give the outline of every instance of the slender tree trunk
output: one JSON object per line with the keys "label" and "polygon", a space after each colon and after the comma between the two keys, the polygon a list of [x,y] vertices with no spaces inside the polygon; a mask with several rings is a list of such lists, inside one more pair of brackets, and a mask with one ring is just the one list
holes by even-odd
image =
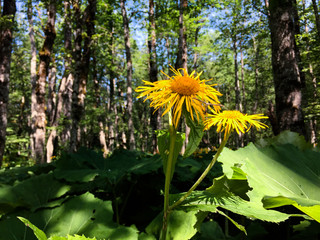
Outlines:
{"label": "slender tree trunk", "polygon": [[[254,36],[252,36],[254,53],[254,72],[255,78],[254,76],[255,82],[255,87],[254,104],[252,109],[252,113],[256,115],[257,111],[259,103],[259,87],[258,89],[259,83],[259,64],[258,66],[259,58],[259,49],[258,47]],[[251,129],[251,141],[254,142],[255,140],[255,133],[254,129]]]}
{"label": "slender tree trunk", "polygon": [[[105,156],[106,158],[109,152],[106,142],[106,137],[104,129],[105,122],[103,121],[104,117],[103,115],[99,114],[98,116],[99,134],[99,138],[100,146],[102,149],[104,158]],[[100,108],[101,106],[100,93],[101,95],[100,86],[100,82],[97,76],[96,62],[96,58],[94,53],[93,55],[93,78],[95,93],[95,108]]]}
{"label": "slender tree trunk", "polygon": [[[156,32],[154,8],[154,2],[153,0],[149,0],[149,27],[148,32],[149,36],[148,39],[149,61],[149,70],[150,82],[156,82],[157,80],[157,76],[158,72],[157,68],[156,49]],[[154,112],[154,108],[150,108],[150,121],[152,128],[152,142],[151,146],[152,148],[151,152],[156,153],[157,149],[157,137],[155,133],[155,129],[156,131],[158,127],[158,121],[157,123],[159,113],[161,113],[158,111]]]}
{"label": "slender tree trunk", "polygon": [[55,29],[56,7],[56,2],[52,0],[48,4],[48,17],[46,26],[44,30],[45,35],[45,39],[42,48],[39,52],[39,68],[38,70],[37,81],[35,85],[35,91],[36,101],[34,111],[32,114],[32,132],[34,147],[34,156],[37,163],[45,163],[45,151],[46,123],[45,105],[46,83],[46,79],[48,75],[48,71],[51,60],[51,55],[56,34]]}
{"label": "slender tree trunk", "polygon": [[[115,95],[115,75],[116,77],[113,67],[114,69],[114,58],[115,54],[114,41],[113,31],[114,31],[113,23],[111,20],[109,23],[110,38],[109,47],[109,56],[111,56],[111,60],[109,69],[110,83],[109,81],[110,86],[109,105],[108,130],[109,128],[108,140],[109,138],[108,144],[109,142],[108,148],[112,151],[114,150],[115,144],[117,137],[116,138],[117,133],[116,130],[118,127],[118,119],[117,112],[116,101],[114,101]],[[113,13],[110,11],[109,16]],[[113,117],[111,116],[114,116],[114,120],[113,122]]]}
{"label": "slender tree trunk", "polygon": [[[32,10],[33,9],[32,4],[32,0],[28,0],[28,8],[27,12],[29,25],[29,36],[31,48],[31,63],[30,67],[31,95],[31,119],[35,119],[36,107],[36,87],[37,77],[36,73],[37,63],[37,53],[35,40],[33,24],[33,20],[32,15],[33,15]],[[32,130],[30,134],[30,140],[31,156],[34,160],[35,158],[35,149],[33,133]],[[33,128],[32,123],[31,124],[31,129]]]}
{"label": "slender tree trunk", "polygon": [[130,38],[130,34],[129,23],[126,11],[125,4],[125,0],[120,0],[120,3],[123,21],[124,34],[125,48],[126,52],[127,72],[127,91],[126,95],[127,99],[127,106],[126,113],[127,117],[128,135],[128,146],[130,150],[136,149],[135,148],[134,127],[133,123],[132,114],[133,107],[132,96],[132,64],[131,53]]}
{"label": "slender tree trunk", "polygon": [[238,70],[238,55],[237,42],[237,38],[235,34],[234,35],[232,41],[233,41],[233,45],[234,61],[234,79],[235,83],[234,87],[235,93],[235,109],[239,111],[242,111],[241,101],[240,94],[240,84]]}
{"label": "slender tree trunk", "polygon": [[[177,69],[182,68],[188,70],[187,65],[187,41],[186,26],[184,22],[184,13],[188,6],[188,1],[186,0],[180,0],[179,11],[179,29],[178,48],[177,57],[175,65],[176,70]],[[186,123],[185,124],[184,122],[186,139],[183,145],[181,150],[181,154],[183,154],[185,150],[188,143],[188,139],[190,132],[190,128],[188,127]]]}
{"label": "slender tree trunk", "polygon": [[[312,80],[313,93],[312,96],[314,100],[317,99],[317,79],[313,71],[313,67],[310,61],[310,55],[309,53],[310,49],[309,42],[307,39],[306,43],[307,53],[307,59],[309,67],[308,69]],[[317,127],[317,121],[315,117],[312,117],[309,121],[309,139],[312,145],[313,143],[314,147],[317,142],[317,130],[316,125]],[[309,33],[308,25],[307,23],[307,19],[305,19],[305,23],[304,25],[306,34],[307,33]],[[302,1],[303,12],[305,12],[305,0]]]}
{"label": "slender tree trunk", "polygon": [[312,5],[314,10],[315,20],[317,31],[318,42],[319,40],[320,42],[320,18],[318,8],[317,2],[316,0],[312,0]]}
{"label": "slender tree trunk", "polygon": [[[242,41],[240,41],[240,51],[241,75],[241,83],[242,97],[241,101],[242,111],[243,113],[247,113],[246,98],[246,93],[244,77],[244,61],[243,54]],[[245,143],[244,141],[248,142],[248,134],[241,134],[240,141],[241,148],[242,147],[244,147]]]}
{"label": "slender tree trunk", "polygon": [[272,61],[276,100],[276,114],[280,132],[286,130],[294,131],[306,136],[306,133],[302,108],[302,91],[303,83],[301,78],[297,54],[298,49],[295,43],[295,26],[293,21],[294,17],[294,11],[292,1],[280,0],[271,0],[269,9],[270,11],[270,17],[269,21],[270,25],[272,46]]}
{"label": "slender tree trunk", "polygon": [[[82,21],[80,9],[79,2],[75,2],[73,6],[75,10],[76,30],[75,49],[74,56],[76,64],[75,78],[74,79],[72,101],[72,124],[70,146],[70,151],[75,152],[78,148],[81,142],[81,132],[85,132],[85,128],[81,127],[80,124],[81,119],[84,117],[85,111],[85,104],[87,81],[89,71],[89,67],[91,54],[91,39],[94,32],[94,23],[96,8],[96,0],[89,0],[88,5],[85,11],[85,19]],[[82,24],[85,24],[86,28],[86,35],[84,39],[84,44],[83,49],[81,48],[82,38]]]}
{"label": "slender tree trunk", "polygon": [[54,110],[54,114],[52,120],[52,129],[47,140],[47,146],[46,144],[47,154],[47,162],[51,162],[54,154],[56,150],[56,146],[58,141],[57,136],[57,128],[61,117],[61,113],[63,113],[64,117],[68,121],[65,121],[64,127],[61,138],[61,143],[64,143],[69,140],[70,134],[65,131],[70,131],[69,127],[70,125],[69,121],[71,120],[71,107],[72,85],[73,79],[70,67],[71,67],[71,58],[70,56],[72,48],[71,43],[71,35],[70,6],[69,1],[65,1],[64,4],[65,13],[64,14],[65,20],[65,24],[64,45],[66,53],[64,64],[65,71],[60,83],[58,93]]}
{"label": "slender tree trunk", "polygon": [[1,14],[1,7],[0,10],[1,17],[5,17],[9,19],[4,24],[2,23],[0,27],[0,166],[1,168],[5,147],[6,138],[7,118],[7,109],[9,98],[10,67],[11,60],[12,42],[13,26],[14,18],[16,11],[16,6],[15,1],[4,0],[3,5],[3,11]]}
{"label": "slender tree trunk", "polygon": [[47,105],[46,109],[47,115],[47,121],[49,124],[49,126],[52,126],[54,116],[54,112],[56,101],[56,90],[55,92],[56,84],[56,68],[53,63],[52,65],[49,69],[48,78],[48,88]]}
{"label": "slender tree trunk", "polygon": [[[65,14],[65,27],[64,38],[65,40],[64,45],[66,53],[65,58],[64,67],[65,65],[65,70],[64,75],[60,84],[61,97],[62,105],[62,110],[64,118],[63,119],[63,129],[61,133],[61,142],[65,143],[69,142],[71,137],[71,133],[70,128],[71,130],[72,114],[72,97],[74,77],[71,67],[72,65],[72,24],[71,17],[70,0],[65,0],[64,4]],[[58,120],[60,117],[60,111],[57,118]]]}
{"label": "slender tree trunk", "polygon": [[[196,50],[194,54],[193,65],[193,70],[197,71],[195,70],[197,70],[197,66],[198,54]],[[195,33],[195,47],[198,47],[198,39],[200,28],[201,27],[197,27]]]}

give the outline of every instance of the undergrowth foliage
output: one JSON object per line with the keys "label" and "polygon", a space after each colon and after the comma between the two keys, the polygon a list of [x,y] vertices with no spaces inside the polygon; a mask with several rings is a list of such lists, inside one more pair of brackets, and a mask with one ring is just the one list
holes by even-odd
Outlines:
{"label": "undergrowth foliage", "polygon": [[[74,154],[64,154],[54,163],[43,165],[6,169],[0,170],[0,222],[0,240],[29,239],[71,240],[86,239],[157,239],[162,223],[163,173],[161,156],[135,151],[119,150],[105,160],[102,155],[90,150],[84,149]],[[172,239],[210,239],[214,236],[223,239],[237,239],[246,233],[249,240],[279,234],[281,228],[290,229],[290,237],[303,238],[308,234],[314,237],[319,236],[320,180],[320,152],[308,145],[298,134],[286,132],[278,137],[270,140],[262,140],[255,145],[251,144],[244,148],[236,151],[224,150],[219,161],[198,188],[179,206],[173,211],[168,224],[168,231]],[[211,160],[215,152],[203,153],[186,158],[178,157],[173,179],[170,203],[174,203],[189,187]],[[229,223],[228,231],[224,228],[226,219]],[[289,224],[288,218],[292,219]]]}

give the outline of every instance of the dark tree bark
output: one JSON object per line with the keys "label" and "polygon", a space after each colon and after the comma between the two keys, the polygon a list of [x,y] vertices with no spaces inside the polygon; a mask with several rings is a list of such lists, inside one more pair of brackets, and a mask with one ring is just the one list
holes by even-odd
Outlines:
{"label": "dark tree bark", "polygon": [[[188,5],[188,1],[186,0],[180,0],[179,11],[179,32],[178,45],[178,49],[176,61],[175,66],[176,69],[182,68],[188,70],[187,65],[187,41],[186,26],[184,22],[184,14],[187,9]],[[188,143],[188,139],[190,132],[190,128],[188,127],[186,123],[184,124],[185,128],[185,131],[186,139],[183,145],[181,150],[181,154],[183,154]]]}
{"label": "dark tree bark", "polygon": [[131,150],[135,149],[134,128],[132,117],[133,102],[132,101],[132,62],[131,55],[130,36],[129,21],[128,19],[126,10],[125,5],[125,0],[121,0],[120,3],[123,21],[124,34],[125,48],[126,52],[127,74],[127,91],[126,95],[127,101],[127,106],[126,113],[127,117],[128,135],[128,146],[129,150]]}
{"label": "dark tree bark", "polygon": [[[80,122],[84,115],[85,105],[86,91],[87,81],[89,70],[91,52],[91,48],[92,36],[94,32],[94,23],[96,8],[96,0],[89,0],[88,5],[85,11],[84,15],[84,19],[82,19],[80,9],[79,2],[75,2],[73,6],[75,11],[76,31],[75,47],[74,56],[76,67],[75,74],[74,78],[72,100],[72,126],[70,144],[70,151],[75,152],[78,148],[81,142],[81,131]],[[86,36],[84,40],[84,45],[81,49],[82,41],[82,24],[85,24],[86,28]]]}
{"label": "dark tree bark", "polygon": [[271,34],[272,48],[272,62],[274,81],[276,100],[276,114],[278,126],[280,132],[286,130],[294,131],[306,136],[306,133],[302,108],[302,94],[303,82],[301,78],[297,54],[298,49],[295,43],[295,33],[294,12],[292,0],[272,0],[269,7],[270,15],[269,22]]}
{"label": "dark tree bark", "polygon": [[35,85],[35,90],[36,102],[34,111],[32,119],[32,134],[34,146],[34,156],[37,163],[45,163],[45,156],[44,152],[46,131],[45,97],[46,91],[46,79],[48,75],[48,71],[51,60],[51,55],[56,34],[55,29],[56,7],[56,2],[52,0],[48,4],[48,17],[46,25],[44,30],[45,38],[43,45],[39,53],[39,66],[38,70],[37,81]]}
{"label": "dark tree bark", "polygon": [[[158,75],[156,56],[156,32],[154,8],[154,2],[153,0],[149,0],[149,24],[148,35],[149,35],[148,39],[149,61],[149,72],[150,82],[156,82],[157,80],[157,73]],[[156,153],[157,149],[157,137],[155,133],[155,130],[157,130],[158,124],[158,116],[160,112],[158,111],[154,112],[154,108],[150,108],[150,122],[152,129],[152,143],[151,145],[153,154],[154,153]]]}
{"label": "dark tree bark", "polygon": [[4,0],[3,5],[3,11],[1,15],[0,36],[0,166],[1,168],[4,152],[6,139],[7,117],[7,110],[9,98],[9,92],[10,70],[11,57],[12,45],[12,38],[14,18],[16,11],[16,6],[15,1],[9,0]]}
{"label": "dark tree bark", "polygon": [[55,92],[56,84],[56,68],[53,63],[49,68],[48,81],[48,87],[47,106],[46,110],[47,114],[47,122],[48,122],[50,126],[52,126],[54,115],[54,111],[56,103],[56,90]]}
{"label": "dark tree bark", "polygon": [[[108,26],[110,35],[109,38],[109,47],[108,51],[110,59],[110,65],[108,69],[110,79],[109,82],[110,90],[109,94],[108,125],[109,132],[108,137],[108,148],[111,152],[114,150],[117,137],[117,133],[116,129],[118,128],[118,117],[117,112],[116,101],[114,101],[115,95],[115,77],[116,75],[114,71],[114,59],[115,55],[114,38],[113,31],[114,33],[114,25],[112,19],[109,22]],[[112,16],[113,8],[110,8],[107,13],[108,16]],[[114,122],[112,116],[115,116]]]}
{"label": "dark tree bark", "polygon": [[176,69],[181,68],[187,69],[187,40],[186,27],[184,23],[184,17],[183,19],[184,12],[187,8],[188,4],[188,1],[186,0],[180,0],[179,13],[179,33],[178,46],[178,50],[176,62],[175,67]]}
{"label": "dark tree bark", "polygon": [[313,6],[316,23],[317,33],[318,40],[320,41],[320,19],[318,7],[316,0],[312,0],[312,6]]}

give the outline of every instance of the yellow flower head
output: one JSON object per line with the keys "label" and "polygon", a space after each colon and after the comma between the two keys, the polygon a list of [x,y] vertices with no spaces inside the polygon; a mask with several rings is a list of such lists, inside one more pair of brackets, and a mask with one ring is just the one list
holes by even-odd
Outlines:
{"label": "yellow flower head", "polygon": [[[172,107],[173,109],[173,124],[177,127],[180,119],[183,107],[190,113],[192,120],[194,120],[193,114],[195,113],[198,120],[200,116],[204,120],[204,113],[206,109],[205,104],[208,104],[210,110],[214,112],[220,111],[220,107],[218,97],[222,95],[221,93],[217,91],[214,87],[216,84],[209,85],[205,84],[206,80],[200,80],[201,72],[195,76],[195,70],[189,76],[186,69],[180,69],[176,70],[171,66],[171,71],[176,75],[170,77],[162,72],[168,79],[154,82],[143,81],[145,85],[137,88],[135,92],[141,92],[138,98],[145,97],[151,100],[150,106],[157,110],[160,108],[164,108],[165,110],[162,115],[162,116],[169,112]],[[183,70],[183,76],[181,73],[179,70]]]}
{"label": "yellow flower head", "polygon": [[262,119],[269,118],[261,114],[247,115],[235,110],[226,110],[217,114],[208,114],[208,118],[207,119],[204,123],[205,123],[205,128],[206,130],[213,126],[213,125],[217,126],[217,132],[220,132],[225,131],[224,138],[230,133],[234,130],[236,130],[239,135],[241,133],[239,132],[245,133],[245,129],[248,132],[252,125],[258,129],[263,128],[269,127],[267,125],[256,120]]}

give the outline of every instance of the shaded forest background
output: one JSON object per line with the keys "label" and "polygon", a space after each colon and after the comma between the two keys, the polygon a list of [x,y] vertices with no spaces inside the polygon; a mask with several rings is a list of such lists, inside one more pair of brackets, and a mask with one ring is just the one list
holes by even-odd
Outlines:
{"label": "shaded forest background", "polygon": [[[142,99],[136,99],[135,87],[143,84],[141,80],[156,81],[164,78],[163,72],[170,75],[169,66],[202,72],[201,79],[213,79],[208,83],[218,83],[218,90],[224,95],[220,98],[224,109],[236,109],[248,114],[263,113],[270,117],[266,123],[271,127],[268,131],[260,132],[252,131],[239,137],[235,135],[228,145],[233,148],[243,146],[257,138],[270,136],[285,130],[297,131],[313,144],[317,144],[319,133],[319,119],[320,113],[318,80],[320,73],[320,36],[319,1],[296,0],[284,1],[207,0],[199,1],[186,0],[174,1],[77,0],[69,1],[9,1],[5,0],[1,2],[0,55],[0,134],[0,165],[9,166],[50,162],[63,151],[76,152],[81,146],[103,151],[106,156],[117,148],[136,149],[149,152],[157,152],[155,130],[166,128],[166,121],[160,118],[161,113],[153,111]],[[212,149],[220,143],[222,137],[213,130],[205,134],[201,147]],[[183,123],[180,130],[188,132]]]}

